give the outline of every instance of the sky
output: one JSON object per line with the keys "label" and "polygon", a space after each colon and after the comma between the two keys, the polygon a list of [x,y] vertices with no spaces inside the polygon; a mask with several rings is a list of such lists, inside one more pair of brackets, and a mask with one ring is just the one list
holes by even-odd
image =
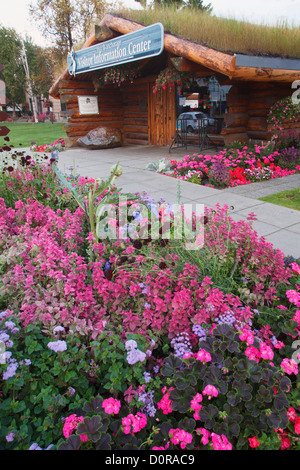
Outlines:
{"label": "sky", "polygon": [[[244,20],[256,23],[270,24],[272,25],[284,21],[291,25],[300,26],[300,0],[253,0],[249,1],[241,0],[208,0],[203,2],[206,4],[211,3],[214,15],[240,20]],[[0,14],[0,25],[13,28],[25,38],[27,34],[31,37],[34,43],[43,47],[49,45],[33,23],[28,11],[28,6],[33,0],[6,0],[6,5],[1,7]],[[141,4],[133,0],[123,0],[124,5],[134,8],[139,8]],[[4,0],[0,1],[4,4]]]}

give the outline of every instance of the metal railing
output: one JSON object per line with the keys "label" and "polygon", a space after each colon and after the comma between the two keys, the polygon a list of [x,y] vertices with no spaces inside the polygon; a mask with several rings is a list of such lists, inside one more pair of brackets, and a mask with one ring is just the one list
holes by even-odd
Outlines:
{"label": "metal railing", "polygon": [[[201,149],[207,148],[211,145],[214,146],[213,142],[210,141],[208,135],[212,126],[209,123],[209,119],[203,118],[197,120],[177,119],[176,124],[176,133],[169,148],[169,153],[172,148],[178,148],[182,147],[187,148],[188,144],[197,146]],[[193,125],[189,124],[190,121],[192,121]]]}

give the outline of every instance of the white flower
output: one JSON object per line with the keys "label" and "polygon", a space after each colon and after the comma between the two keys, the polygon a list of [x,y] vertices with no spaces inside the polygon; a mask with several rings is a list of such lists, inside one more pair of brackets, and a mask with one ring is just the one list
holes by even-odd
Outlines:
{"label": "white flower", "polygon": [[65,341],[61,341],[60,340],[53,342],[49,342],[47,345],[48,348],[56,352],[61,352],[66,350],[67,349],[67,345]]}
{"label": "white flower", "polygon": [[133,349],[129,351],[127,355],[127,362],[132,365],[138,362],[142,362],[145,360],[146,356],[147,355],[138,349]]}
{"label": "white flower", "polygon": [[129,351],[133,350],[137,348],[137,344],[135,340],[128,340],[127,342],[126,340],[125,347],[127,351]]}
{"label": "white flower", "polygon": [[53,332],[54,334],[61,331],[64,332],[65,330],[65,328],[61,326],[56,326],[53,330]]}

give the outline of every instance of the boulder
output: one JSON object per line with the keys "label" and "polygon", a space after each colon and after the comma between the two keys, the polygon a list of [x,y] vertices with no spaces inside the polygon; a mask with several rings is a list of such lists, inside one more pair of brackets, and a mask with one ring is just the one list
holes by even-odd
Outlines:
{"label": "boulder", "polygon": [[122,137],[121,132],[119,129],[107,127],[99,127],[90,131],[86,136],[82,137],[77,140],[77,144],[80,146],[91,149],[101,149],[118,147],[122,145]]}

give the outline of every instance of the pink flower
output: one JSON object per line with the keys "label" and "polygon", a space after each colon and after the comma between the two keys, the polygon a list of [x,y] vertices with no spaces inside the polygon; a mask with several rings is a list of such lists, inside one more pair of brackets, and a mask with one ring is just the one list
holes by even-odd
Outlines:
{"label": "pink flower", "polygon": [[261,358],[265,359],[269,359],[272,360],[274,356],[274,354],[272,348],[267,345],[263,342],[261,342],[260,345],[260,350]]}
{"label": "pink flower", "polygon": [[254,337],[249,330],[245,329],[243,329],[241,335],[240,333],[239,337],[241,341],[246,341],[247,343],[247,345],[249,345],[253,344],[254,340]]}
{"label": "pink flower", "polygon": [[296,434],[300,434],[300,417],[297,417],[294,423],[295,423],[295,432]]}
{"label": "pink flower", "polygon": [[[73,430],[77,429],[78,424],[82,422],[84,418],[83,416],[77,417],[77,414],[73,414],[68,417],[65,420],[63,428],[63,434],[65,438],[67,438],[72,434]],[[80,437],[82,442],[86,442],[88,440],[87,435],[83,434]]]}
{"label": "pink flower", "polygon": [[296,305],[297,307],[300,306],[300,292],[298,292],[295,290],[288,290],[287,292],[286,290],[286,295],[290,302]]}
{"label": "pink flower", "polygon": [[232,445],[228,440],[225,435],[222,435],[220,436],[214,433],[212,433],[211,438],[212,436],[212,441],[213,449],[216,450],[232,450]]}
{"label": "pink flower", "polygon": [[291,422],[295,422],[295,421],[297,417],[297,415],[295,409],[292,407],[290,407],[287,412],[287,415],[289,419]]}
{"label": "pink flower", "polygon": [[300,267],[297,263],[293,263],[292,262],[291,267],[293,271],[294,272],[300,275]]}
{"label": "pink flower", "polygon": [[169,432],[170,439],[172,443],[176,445],[180,443],[180,445],[181,449],[185,449],[186,445],[191,443],[193,438],[192,434],[189,433],[179,428],[175,428],[177,429],[170,429]]}
{"label": "pink flower", "polygon": [[204,394],[202,395],[207,395],[209,400],[213,397],[217,397],[218,395],[218,390],[212,385],[207,385],[204,389],[202,393]]}
{"label": "pink flower", "polygon": [[121,402],[120,401],[113,398],[108,398],[103,401],[102,406],[107,414],[118,414],[120,410],[121,406]]}
{"label": "pink flower", "polygon": [[284,358],[280,365],[288,375],[291,375],[293,372],[296,376],[298,373],[298,366],[295,360],[293,359]]}
{"label": "pink flower", "polygon": [[157,403],[157,407],[163,411],[163,414],[168,414],[172,412],[172,400],[169,399],[169,392],[175,388],[171,387],[170,387],[168,392],[166,394],[166,388],[165,386],[162,390],[163,395],[164,394],[161,400]]}
{"label": "pink flower", "polygon": [[206,363],[212,360],[210,353],[209,353],[203,349],[202,349],[198,351],[195,356],[197,360],[202,361],[200,362]]}
{"label": "pink flower", "polygon": [[199,410],[203,407],[202,406],[200,403],[203,399],[202,395],[199,393],[197,393],[193,398],[191,401],[191,410],[192,408],[195,412],[193,416],[195,420],[200,420],[199,414]]}
{"label": "pink flower", "polygon": [[203,445],[207,445],[209,443],[209,439],[211,435],[211,433],[207,430],[204,428],[200,428],[196,429],[196,431],[199,436],[199,433],[202,434],[201,443],[202,441]]}
{"label": "pink flower", "polygon": [[123,432],[126,434],[130,434],[134,435],[134,433],[138,432],[142,429],[147,425],[147,418],[145,414],[138,412],[136,415],[130,414],[126,417],[122,418]]}
{"label": "pink flower", "polygon": [[261,356],[260,353],[260,351],[256,348],[252,346],[249,346],[245,351],[245,355],[251,360],[253,360],[257,362],[258,363]]}

